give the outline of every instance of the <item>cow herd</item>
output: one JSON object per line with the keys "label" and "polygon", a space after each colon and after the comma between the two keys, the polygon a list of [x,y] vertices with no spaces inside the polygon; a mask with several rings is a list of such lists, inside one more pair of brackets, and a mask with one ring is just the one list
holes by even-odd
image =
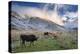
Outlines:
{"label": "cow herd", "polygon": [[[34,44],[34,41],[36,41],[40,38],[33,34],[25,35],[27,34],[22,34],[20,35],[21,45],[25,46],[25,42],[30,42],[30,46],[33,42]],[[46,36],[52,35],[54,38],[57,38],[58,35],[58,32],[50,33],[52,32],[44,32],[43,35]],[[61,33],[62,32],[59,33],[60,35]]]}

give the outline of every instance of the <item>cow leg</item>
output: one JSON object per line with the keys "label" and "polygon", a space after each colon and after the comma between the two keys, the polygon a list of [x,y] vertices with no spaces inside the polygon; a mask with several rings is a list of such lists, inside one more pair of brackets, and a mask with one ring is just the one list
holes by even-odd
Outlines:
{"label": "cow leg", "polygon": [[20,45],[22,48],[23,44],[23,40],[20,40]]}
{"label": "cow leg", "polygon": [[30,46],[34,45],[33,44],[33,42],[30,42]]}
{"label": "cow leg", "polygon": [[30,42],[30,47],[32,44],[32,42]]}
{"label": "cow leg", "polygon": [[22,40],[21,45],[22,47],[26,47],[25,42],[25,40]]}
{"label": "cow leg", "polygon": [[24,47],[26,47],[25,42],[24,40],[23,43]]}
{"label": "cow leg", "polygon": [[32,42],[32,45],[34,45],[34,42]]}

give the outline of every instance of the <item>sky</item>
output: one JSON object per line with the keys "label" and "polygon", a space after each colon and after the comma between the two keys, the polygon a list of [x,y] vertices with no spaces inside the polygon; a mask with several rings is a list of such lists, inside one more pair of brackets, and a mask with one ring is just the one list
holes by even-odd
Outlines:
{"label": "sky", "polygon": [[[23,14],[24,16],[25,14],[30,16],[34,16],[42,18],[53,21],[54,22],[57,24],[64,26],[68,28],[71,28],[79,26],[78,25],[78,23],[74,21],[77,19],[78,19],[78,5],[71,4],[73,5],[69,4],[71,5],[67,4],[61,4],[47,3],[42,3],[28,2],[18,2],[20,1],[16,2],[18,1],[14,1],[10,4],[12,5],[11,9],[12,7],[12,11],[16,11],[16,12],[20,13],[20,15],[24,18]],[[64,22],[63,23],[63,21],[64,21]]]}

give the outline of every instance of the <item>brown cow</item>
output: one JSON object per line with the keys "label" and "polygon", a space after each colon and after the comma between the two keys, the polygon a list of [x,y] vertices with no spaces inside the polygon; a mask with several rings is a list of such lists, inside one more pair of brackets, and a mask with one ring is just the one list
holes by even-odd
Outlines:
{"label": "brown cow", "polygon": [[51,35],[52,37],[56,39],[56,38],[62,34],[62,32],[55,31],[53,32],[44,32],[44,35],[47,37]]}

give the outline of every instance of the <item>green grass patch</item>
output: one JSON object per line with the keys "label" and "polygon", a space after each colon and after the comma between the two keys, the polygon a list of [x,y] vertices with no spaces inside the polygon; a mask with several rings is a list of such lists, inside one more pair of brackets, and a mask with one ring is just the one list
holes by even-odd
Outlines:
{"label": "green grass patch", "polygon": [[13,42],[14,48],[12,45],[12,51],[15,52],[25,52],[38,51],[43,51],[54,50],[63,49],[62,47],[61,49],[58,43],[55,39],[48,38],[46,39],[41,39],[37,41],[34,42],[34,45],[29,46],[29,43],[26,43],[26,47],[21,47],[20,42],[18,41],[17,40],[14,44]]}
{"label": "green grass patch", "polygon": [[[28,42],[26,42],[26,47],[22,47],[20,43],[20,34],[15,34],[15,32],[12,36],[12,46],[11,44],[12,48],[12,52],[15,52],[13,53],[18,52],[28,52],[41,51],[45,51],[56,50],[60,50],[73,49],[77,49],[78,47],[78,42],[77,33],[73,32],[63,32],[59,37],[58,35],[56,39],[54,38],[50,38],[52,37],[45,38],[43,34],[42,36],[42,33],[38,33],[40,34],[37,33],[34,33],[35,35],[40,37],[42,37],[33,43],[35,44],[30,46],[30,43]],[[35,34],[39,34],[37,35]],[[51,36],[53,36],[52,34]]]}

